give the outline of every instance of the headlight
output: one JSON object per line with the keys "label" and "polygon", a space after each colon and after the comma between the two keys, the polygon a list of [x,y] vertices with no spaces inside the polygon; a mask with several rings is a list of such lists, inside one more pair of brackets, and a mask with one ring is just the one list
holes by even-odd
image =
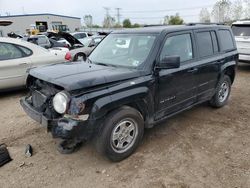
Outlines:
{"label": "headlight", "polygon": [[56,94],[53,99],[53,106],[56,112],[59,112],[57,113],[62,114],[66,112],[68,106],[69,100],[69,99],[68,95],[64,92],[60,92]]}

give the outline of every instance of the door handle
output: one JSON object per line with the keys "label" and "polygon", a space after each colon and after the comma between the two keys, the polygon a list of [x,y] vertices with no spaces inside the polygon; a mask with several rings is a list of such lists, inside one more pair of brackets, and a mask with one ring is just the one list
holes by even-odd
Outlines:
{"label": "door handle", "polygon": [[224,60],[218,60],[217,63],[224,63]]}
{"label": "door handle", "polygon": [[27,63],[20,63],[19,66],[23,66],[29,64]]}
{"label": "door handle", "polygon": [[192,68],[187,71],[189,73],[193,73],[198,71],[198,68]]}

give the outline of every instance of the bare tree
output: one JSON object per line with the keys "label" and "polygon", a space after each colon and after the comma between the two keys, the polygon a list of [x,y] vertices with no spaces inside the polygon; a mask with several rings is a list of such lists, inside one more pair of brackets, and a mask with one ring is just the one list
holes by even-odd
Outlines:
{"label": "bare tree", "polygon": [[234,20],[240,20],[242,18],[243,14],[243,4],[242,0],[238,0],[234,1],[234,2],[231,7],[231,19]]}
{"label": "bare tree", "polygon": [[243,3],[244,3],[243,12],[244,12],[243,16],[245,19],[249,19],[250,17],[250,0],[244,0]]}
{"label": "bare tree", "polygon": [[84,18],[84,22],[87,27],[91,28],[93,23],[93,19],[91,15],[85,15]]}
{"label": "bare tree", "polygon": [[230,21],[231,7],[232,4],[230,0],[218,0],[215,4],[212,11],[212,15],[215,22],[226,22]]}
{"label": "bare tree", "polygon": [[200,22],[205,23],[210,23],[211,22],[210,15],[210,14],[207,8],[202,8],[200,12],[199,18],[200,16]]}

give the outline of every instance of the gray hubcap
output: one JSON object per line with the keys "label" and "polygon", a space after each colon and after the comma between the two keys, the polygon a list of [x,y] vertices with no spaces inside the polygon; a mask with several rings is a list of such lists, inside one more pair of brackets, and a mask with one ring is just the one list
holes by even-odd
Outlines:
{"label": "gray hubcap", "polygon": [[220,87],[219,94],[219,100],[221,103],[225,101],[227,98],[229,94],[229,86],[227,82],[223,82]]}
{"label": "gray hubcap", "polygon": [[117,124],[115,126],[111,134],[111,145],[113,149],[114,150],[119,153],[121,153],[125,152],[131,148],[134,144],[137,136],[138,134],[138,126],[134,119],[129,118],[125,118],[127,119],[124,119]]}

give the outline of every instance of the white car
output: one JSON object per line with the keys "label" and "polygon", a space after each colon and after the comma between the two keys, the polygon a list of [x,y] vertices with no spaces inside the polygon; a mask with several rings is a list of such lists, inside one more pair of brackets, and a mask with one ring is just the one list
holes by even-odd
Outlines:
{"label": "white car", "polygon": [[85,38],[90,37],[90,35],[86,32],[73,32],[75,33],[70,33],[71,35],[77,39],[83,44]]}
{"label": "white car", "polygon": [[239,54],[239,60],[243,62],[247,62],[250,63],[250,20],[247,20],[243,21],[238,21],[233,23],[232,26],[232,30],[234,34],[237,46],[237,47]]}
{"label": "white car", "polygon": [[54,49],[50,50],[45,49],[37,45],[24,41],[20,39],[14,39],[10,38],[0,37],[0,91],[12,89],[22,87],[26,85],[27,71],[29,69],[50,64],[60,63],[65,62],[67,57],[66,52]]}

